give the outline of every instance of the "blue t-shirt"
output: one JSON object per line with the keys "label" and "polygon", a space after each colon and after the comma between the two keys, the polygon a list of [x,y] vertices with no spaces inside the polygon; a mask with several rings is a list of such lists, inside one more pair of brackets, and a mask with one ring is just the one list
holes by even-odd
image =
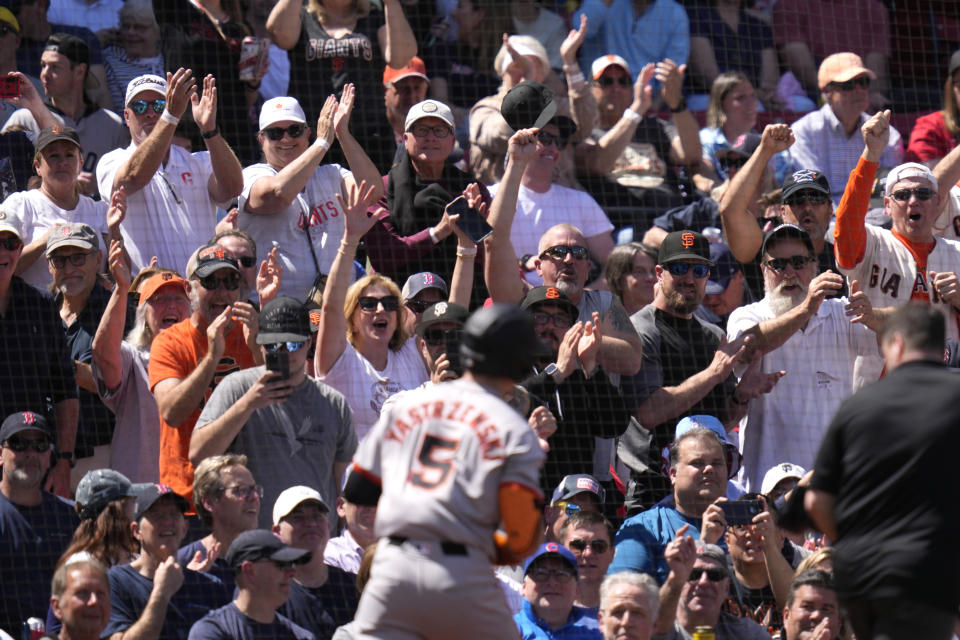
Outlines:
{"label": "blue t-shirt", "polygon": [[[615,537],[615,556],[608,570],[608,574],[624,571],[635,571],[649,574],[662,585],[669,573],[669,568],[664,558],[664,551],[667,544],[674,539],[677,530],[687,523],[691,526],[686,534],[691,536],[695,541],[699,540],[702,519],[684,515],[671,506],[657,505],[625,520]],[[725,540],[721,537],[717,544],[725,549]]]}
{"label": "blue t-shirt", "polygon": [[44,619],[49,605],[51,581],[55,565],[71,541],[80,520],[71,505],[55,495],[44,492],[40,504],[35,506],[15,505],[0,493],[0,629],[20,638],[22,622],[29,617]]}
{"label": "blue t-shirt", "polygon": [[314,636],[308,631],[279,614],[276,615],[272,623],[260,623],[246,616],[232,602],[221,608],[210,612],[190,629],[189,640],[313,640]]}
{"label": "blue t-shirt", "polygon": [[[227,550],[221,550],[221,555],[216,558],[211,567],[205,572],[218,579],[226,588],[232,597],[235,590],[235,572],[229,565],[224,558]],[[186,567],[192,560],[198,550],[202,553],[202,558],[206,559],[206,550],[201,540],[197,540],[179,549],[177,553],[177,561],[181,566]]]}
{"label": "blue t-shirt", "polygon": [[557,629],[551,629],[536,615],[529,601],[523,600],[521,611],[514,615],[514,620],[518,627],[522,640],[602,640],[602,635],[599,630],[598,621],[596,614],[591,615],[588,609],[573,606],[566,623]]}
{"label": "blue t-shirt", "polygon": [[[230,602],[233,594],[227,590],[221,581],[207,574],[184,569],[184,583],[172,597],[168,604],[159,640],[186,640],[190,627],[208,613]],[[138,621],[148,603],[154,583],[129,565],[112,567],[109,572],[111,604],[110,620],[107,627],[101,635],[105,636],[128,629]]]}
{"label": "blue t-shirt", "polygon": [[[346,572],[336,567],[327,566],[328,574],[327,580],[322,586],[313,588],[304,587],[295,581],[291,583],[290,597],[285,605],[278,610],[281,614],[312,632],[318,638],[330,638],[336,627],[344,625],[353,620],[359,600],[359,594],[356,588],[356,574]],[[333,624],[325,633],[328,623]]]}

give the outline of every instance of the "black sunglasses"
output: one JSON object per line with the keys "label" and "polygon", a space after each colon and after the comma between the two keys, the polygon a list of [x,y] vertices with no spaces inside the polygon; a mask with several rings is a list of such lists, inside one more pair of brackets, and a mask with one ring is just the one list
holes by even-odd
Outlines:
{"label": "black sunglasses", "polygon": [[918,201],[929,201],[935,194],[934,190],[926,187],[920,187],[913,189],[899,189],[893,192],[891,195],[893,199],[899,202],[908,202],[912,196],[915,196]]}
{"label": "black sunglasses", "polygon": [[224,288],[229,291],[234,291],[240,286],[241,278],[240,274],[232,274],[226,277],[219,278],[214,275],[209,275],[200,279],[201,286],[208,291],[213,291],[222,286]]}
{"label": "black sunglasses", "polygon": [[616,84],[622,87],[629,87],[632,83],[632,79],[626,76],[622,76],[617,78],[602,76],[595,82],[602,88],[606,88]]}
{"label": "black sunglasses", "polygon": [[538,141],[544,146],[548,146],[551,144],[556,144],[557,148],[561,150],[565,148],[567,144],[567,140],[560,136],[549,133],[541,129],[538,131],[537,136]]}
{"label": "black sunglasses", "polygon": [[569,540],[566,546],[573,550],[581,553],[585,551],[588,546],[594,554],[604,554],[609,548],[609,543],[604,540],[593,540],[588,543],[587,541],[580,539]]}
{"label": "black sunglasses", "polygon": [[743,168],[748,159],[741,157],[736,157],[732,158],[728,156],[728,157],[721,159],[720,162],[721,167],[726,170]]}
{"label": "black sunglasses", "polygon": [[675,277],[685,276],[692,267],[694,278],[705,278],[709,273],[709,266],[704,264],[693,264],[685,262],[672,262],[667,265],[667,268],[671,275]]}
{"label": "black sunglasses", "polygon": [[413,299],[405,302],[405,306],[409,308],[412,311],[417,314],[423,314],[427,308],[431,306],[436,303],[420,300]]}
{"label": "black sunglasses", "polygon": [[21,453],[29,449],[37,453],[42,453],[50,450],[52,443],[48,438],[44,438],[31,440],[14,436],[8,439],[3,445],[18,453]]}
{"label": "black sunglasses", "polygon": [[689,576],[688,581],[693,582],[697,582],[705,573],[709,581],[714,582],[720,582],[729,576],[725,570],[718,568],[711,568],[707,569],[701,568],[693,568]]}
{"label": "black sunglasses", "polygon": [[390,295],[381,297],[364,296],[359,298],[358,303],[359,308],[364,311],[370,312],[377,311],[378,305],[382,305],[385,311],[391,312],[398,310],[398,300],[397,296]]}
{"label": "black sunglasses", "polygon": [[245,268],[250,268],[256,266],[256,257],[250,256],[242,256],[237,258],[241,266]]}
{"label": "black sunglasses", "polygon": [[130,108],[136,115],[142,115],[147,112],[148,107],[152,107],[153,111],[158,114],[162,113],[166,106],[166,99],[158,99],[152,101],[136,100],[129,103]]}
{"label": "black sunglasses", "polygon": [[538,256],[542,259],[546,256],[563,261],[567,255],[572,255],[575,260],[586,260],[589,254],[587,247],[576,245],[556,245],[546,249]]}
{"label": "black sunglasses", "polygon": [[22,241],[19,238],[11,237],[0,239],[0,246],[9,251],[15,251],[21,248],[23,245]]}
{"label": "black sunglasses", "polygon": [[0,37],[5,36],[10,33],[17,33],[12,27],[6,24],[0,24]]}
{"label": "black sunglasses", "polygon": [[298,123],[292,124],[285,128],[283,127],[275,127],[267,128],[263,130],[264,135],[271,141],[281,141],[285,133],[294,139],[301,137],[304,133],[306,129],[306,125]]}
{"label": "black sunglasses", "polygon": [[283,341],[285,342],[270,343],[262,345],[266,351],[271,353],[280,351],[295,352],[300,350],[307,343],[304,341]]}
{"label": "black sunglasses", "polygon": [[785,270],[788,264],[796,271],[799,271],[811,262],[816,261],[813,257],[801,255],[796,255],[788,258],[772,258],[764,262],[765,265],[776,272],[781,272]]}
{"label": "black sunglasses", "polygon": [[828,88],[846,92],[854,90],[856,88],[869,88],[871,80],[867,75],[863,75],[856,78],[843,82],[832,82],[828,83]]}
{"label": "black sunglasses", "polygon": [[829,200],[828,196],[825,194],[817,192],[801,192],[803,193],[793,194],[784,201],[789,206],[801,206],[809,202],[812,205],[821,205],[826,204]]}
{"label": "black sunglasses", "polygon": [[423,339],[427,345],[436,347],[446,343],[447,337],[450,336],[458,340],[462,333],[462,328],[448,329],[446,330],[434,328],[424,330]]}

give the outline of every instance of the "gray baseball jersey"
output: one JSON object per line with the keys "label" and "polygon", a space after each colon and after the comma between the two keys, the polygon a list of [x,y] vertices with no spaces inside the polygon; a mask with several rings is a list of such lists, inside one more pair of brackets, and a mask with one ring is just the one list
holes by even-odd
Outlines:
{"label": "gray baseball jersey", "polygon": [[375,532],[378,537],[391,536],[430,541],[447,540],[483,550],[492,561],[495,557],[492,535],[500,521],[498,490],[504,483],[518,483],[539,494],[539,470],[545,457],[531,428],[521,416],[492,392],[472,381],[462,379],[410,392],[400,401],[385,408],[369,436],[361,444],[354,458],[355,469],[381,481],[382,491],[375,522]]}

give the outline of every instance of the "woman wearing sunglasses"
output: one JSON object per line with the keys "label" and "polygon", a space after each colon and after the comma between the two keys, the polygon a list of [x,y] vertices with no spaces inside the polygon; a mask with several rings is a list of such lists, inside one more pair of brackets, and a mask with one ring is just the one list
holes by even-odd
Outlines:
{"label": "woman wearing sunglasses", "polygon": [[346,202],[338,193],[336,198],[343,214],[345,229],[330,271],[324,294],[318,332],[315,365],[317,377],[343,393],[353,413],[354,428],[361,441],[376,421],[384,401],[391,395],[404,389],[411,389],[428,380],[428,372],[414,342],[405,335],[401,322],[400,289],[391,279],[377,274],[367,275],[349,285],[353,262],[360,240],[376,222],[376,217],[368,214],[367,207],[375,201],[375,190],[364,182],[359,187],[351,186]]}

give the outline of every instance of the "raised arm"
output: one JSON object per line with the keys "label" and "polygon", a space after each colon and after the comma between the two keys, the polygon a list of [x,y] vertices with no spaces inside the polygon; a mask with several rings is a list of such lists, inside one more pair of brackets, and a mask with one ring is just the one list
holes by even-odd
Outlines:
{"label": "raised arm", "polygon": [[36,88],[26,75],[18,71],[13,71],[6,75],[17,77],[20,83],[20,96],[16,98],[8,98],[4,100],[14,105],[27,109],[33,117],[40,130],[60,124],[43,101]]}
{"label": "raised arm", "polygon": [[208,74],[204,79],[202,96],[198,96],[194,91],[190,97],[193,118],[203,136],[213,170],[207,185],[208,193],[214,202],[225,202],[237,196],[242,191],[243,185],[242,168],[236,156],[223,136],[220,134],[216,119],[217,111],[217,91],[214,77]]}
{"label": "raised arm", "polygon": [[[125,187],[128,195],[137,192],[147,185],[161,165],[169,150],[177,125],[165,119],[161,116],[148,136],[134,151],[116,173],[111,192],[121,186]],[[196,93],[196,82],[193,76],[192,70],[180,68],[174,73],[167,73],[167,84],[165,113],[169,113],[176,122],[183,115],[190,100]]]}
{"label": "raised arm", "polygon": [[536,129],[523,129],[513,134],[508,140],[508,156],[503,178],[492,201],[488,222],[494,230],[485,240],[486,258],[484,275],[488,291],[495,302],[511,302],[518,303],[524,294],[523,284],[519,277],[517,259],[510,237],[512,224],[516,211],[519,188],[525,168],[536,152]]}
{"label": "raised arm", "polygon": [[[454,224],[454,232],[457,238],[456,260],[451,278],[449,302],[458,304],[469,309],[472,290],[477,249],[477,244],[460,227],[457,223],[458,216],[452,216]],[[472,183],[464,190],[463,195],[467,200],[469,206],[479,212],[482,217],[486,217],[487,204],[483,199],[477,183]]]}
{"label": "raised arm", "polygon": [[722,197],[719,208],[724,230],[724,235],[735,258],[741,262],[750,262],[756,257],[762,246],[763,234],[755,216],[749,211],[763,175],[764,170],[773,155],[790,147],[794,142],[794,136],[788,125],[782,124],[773,124],[765,127],[760,144],[744,166],[736,174]]}
{"label": "raised arm", "polygon": [[304,3],[300,0],[279,0],[271,11],[266,23],[266,29],[272,41],[280,48],[286,50],[292,49],[299,39],[302,27],[301,12]]}
{"label": "raised arm", "polygon": [[417,45],[415,37],[408,21],[405,16],[400,0],[383,0],[385,23],[378,31],[379,44],[386,63],[394,69],[399,69],[405,66],[417,52]]}
{"label": "raised arm", "polygon": [[344,216],[345,232],[330,270],[326,287],[324,291],[315,358],[315,371],[320,375],[327,374],[346,349],[346,318],[344,312],[346,293],[349,287],[353,261],[360,240],[376,221],[376,218],[368,213],[367,209],[374,201],[374,187],[362,182],[359,186],[351,184],[346,203],[340,194],[336,194],[339,207]]}
{"label": "raised arm", "polygon": [[373,191],[374,200],[379,200],[384,194],[384,184],[379,171],[362,147],[352,135],[349,129],[349,122],[355,99],[355,88],[352,83],[348,83],[343,90],[339,104],[334,115],[334,131],[343,151],[352,174],[354,185],[365,182]]}
{"label": "raised arm", "polygon": [[131,276],[129,268],[124,258],[122,242],[114,240],[110,243],[109,258],[109,268],[115,282],[115,286],[99,324],[92,343],[93,361],[107,390],[112,392],[118,388],[122,381],[122,367],[121,346],[126,314],[126,301],[130,290]]}
{"label": "raised arm", "polygon": [[560,49],[563,69],[568,90],[567,95],[570,102],[571,116],[577,126],[577,130],[573,135],[570,141],[577,143],[589,137],[597,120],[598,108],[596,100],[585,79],[577,59],[578,52],[586,36],[588,28],[588,19],[586,15],[581,14],[578,28],[572,29],[562,43]]}
{"label": "raised arm", "polygon": [[654,76],[656,80],[662,84],[662,95],[666,105],[673,115],[672,119],[678,135],[676,139],[672,141],[670,155],[673,162],[680,165],[691,166],[697,165],[701,161],[702,149],[699,137],[699,125],[690,110],[685,107],[678,111],[683,101],[682,86],[686,65],[679,65],[668,58],[656,64]]}

